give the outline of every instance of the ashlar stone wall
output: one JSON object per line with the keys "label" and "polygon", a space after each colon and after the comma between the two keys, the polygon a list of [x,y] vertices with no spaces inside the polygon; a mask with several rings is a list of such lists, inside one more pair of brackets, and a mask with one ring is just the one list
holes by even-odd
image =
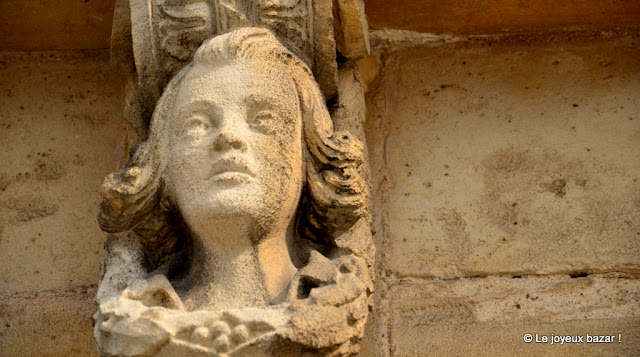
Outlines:
{"label": "ashlar stone wall", "polygon": [[[638,31],[567,32],[495,37],[455,37],[377,30],[372,32],[373,55],[358,63],[367,87],[368,118],[366,128],[373,184],[372,205],[377,250],[375,303],[362,347],[361,356],[635,356],[640,352],[640,39]],[[101,180],[125,161],[131,145],[140,140],[122,118],[124,78],[109,67],[108,51],[0,53],[0,310],[0,356],[97,356],[92,330],[93,303],[106,234],[99,230],[96,218]],[[522,338],[527,335],[615,336],[612,343],[525,343]],[[106,29],[101,45],[53,46],[58,49],[104,48],[109,41]],[[9,47],[1,49],[40,49],[44,47]],[[21,4],[9,0],[3,9]],[[59,35],[67,30],[40,31]],[[110,4],[98,12],[109,14]],[[609,16],[597,23],[607,25]]]}
{"label": "ashlar stone wall", "polygon": [[109,68],[109,51],[92,52],[20,53],[5,52],[0,55],[0,204],[0,356],[89,356],[98,354],[92,335],[92,315],[96,310],[93,300],[96,284],[100,277],[100,264],[104,254],[103,245],[107,235],[98,228],[96,214],[101,199],[98,191],[106,174],[117,168],[126,157],[130,144],[138,139],[122,118],[124,79]]}
{"label": "ashlar stone wall", "polygon": [[[368,356],[541,356],[631,356],[640,354],[640,111],[640,39],[637,32],[622,31],[469,38],[428,36],[400,32],[374,31],[375,55],[359,63],[368,83],[368,135],[376,197],[377,294],[375,319],[370,324]],[[554,335],[583,336],[584,343],[535,343],[536,333],[540,339]],[[614,336],[612,343],[588,343],[586,334]],[[532,334],[534,342],[524,342],[526,333]]]}

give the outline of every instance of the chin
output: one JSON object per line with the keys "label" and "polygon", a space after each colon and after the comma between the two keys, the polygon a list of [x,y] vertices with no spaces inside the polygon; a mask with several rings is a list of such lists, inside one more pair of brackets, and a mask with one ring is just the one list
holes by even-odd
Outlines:
{"label": "chin", "polygon": [[198,197],[189,203],[190,211],[200,222],[208,220],[217,221],[221,219],[229,220],[225,224],[241,224],[242,221],[248,221],[261,222],[276,214],[280,210],[279,199],[258,194],[257,190],[253,190],[241,189],[236,187],[222,190],[217,190],[204,199],[204,197]]}
{"label": "chin", "polygon": [[204,231],[215,232],[216,227],[226,227],[237,226],[237,229],[243,230],[252,236],[261,234],[273,228],[275,223],[283,213],[290,210],[282,205],[288,205],[285,193],[275,187],[267,187],[256,180],[232,184],[226,182],[212,181],[206,188],[197,193],[192,191],[188,196],[182,195],[183,199],[177,202],[182,215],[186,222],[191,228],[202,227]]}

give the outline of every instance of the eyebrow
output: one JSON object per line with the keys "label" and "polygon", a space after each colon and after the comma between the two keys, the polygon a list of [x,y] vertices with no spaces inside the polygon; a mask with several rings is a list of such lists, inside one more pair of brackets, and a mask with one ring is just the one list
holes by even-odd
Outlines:
{"label": "eyebrow", "polygon": [[[256,94],[252,94],[247,97],[248,104],[253,105],[269,105],[275,107],[279,109],[285,110],[289,109],[287,103],[283,103],[278,96],[272,95]],[[297,102],[297,95],[295,99]]]}
{"label": "eyebrow", "polygon": [[191,110],[205,110],[209,109],[218,110],[221,108],[213,102],[200,99],[202,100],[197,100],[188,102],[184,105],[178,108],[177,113],[178,115],[182,114],[186,111]]}

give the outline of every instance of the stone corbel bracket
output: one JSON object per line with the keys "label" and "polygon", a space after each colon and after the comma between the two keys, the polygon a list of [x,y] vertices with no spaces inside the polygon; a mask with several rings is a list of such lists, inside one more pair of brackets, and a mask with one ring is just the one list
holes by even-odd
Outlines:
{"label": "stone corbel bracket", "polygon": [[[169,80],[185,65],[190,61],[195,51],[205,39],[228,32],[239,27],[259,27],[268,28],[276,34],[281,42],[310,66],[328,103],[338,106],[344,106],[340,99],[339,72],[342,68],[356,68],[347,63],[369,54],[369,40],[363,0],[116,0],[112,38],[112,64],[130,73],[131,77],[124,114],[142,139],[146,139],[149,119],[157,101]],[[365,116],[350,119],[361,123]],[[359,131],[353,133],[363,139]]]}
{"label": "stone corbel bracket", "polygon": [[[248,356],[287,355],[345,356],[357,353],[372,300],[375,248],[372,243],[371,219],[368,210],[368,167],[364,133],[365,105],[362,81],[355,61],[369,54],[368,30],[362,0],[116,0],[112,46],[112,64],[129,74],[124,115],[143,141],[125,166],[105,179],[100,217],[101,227],[110,233],[100,286],[96,299],[100,307],[95,316],[95,334],[101,353],[112,356]],[[308,190],[301,192],[301,214],[296,229],[305,242],[297,253],[304,257],[287,288],[287,296],[280,296],[265,307],[227,307],[194,303],[197,308],[185,307],[171,280],[172,265],[179,265],[186,251],[180,251],[177,238],[163,230],[182,229],[182,225],[173,226],[167,217],[179,217],[183,206],[171,207],[157,184],[164,177],[155,164],[159,139],[170,135],[159,127],[167,117],[162,105],[155,107],[163,92],[177,91],[176,87],[167,86],[181,69],[191,62],[204,41],[229,40],[225,46],[241,41],[227,39],[243,32],[274,44],[290,59],[297,57],[307,65],[299,64],[306,76],[300,77],[309,89],[300,117],[308,157],[304,163]],[[153,135],[149,135],[149,123],[153,112],[154,118]],[[306,66],[314,73],[311,79]]]}

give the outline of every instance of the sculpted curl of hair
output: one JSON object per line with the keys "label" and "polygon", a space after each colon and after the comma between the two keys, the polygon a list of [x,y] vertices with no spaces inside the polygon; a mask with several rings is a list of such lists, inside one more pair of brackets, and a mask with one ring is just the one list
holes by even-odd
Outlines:
{"label": "sculpted curl of hair", "polygon": [[363,147],[361,142],[349,132],[333,132],[333,124],[322,94],[308,66],[284,47],[269,30],[257,28],[244,28],[206,40],[196,52],[192,62],[184,68],[172,79],[158,102],[152,117],[148,140],[135,147],[130,161],[124,167],[106,177],[101,191],[103,198],[99,215],[100,227],[105,231],[113,233],[131,231],[138,235],[152,267],[160,264],[171,254],[185,244],[175,231],[182,222],[178,208],[172,206],[163,193],[163,173],[167,164],[165,160],[170,138],[169,126],[171,110],[176,89],[193,66],[221,66],[230,61],[249,61],[253,60],[276,63],[287,70],[296,88],[300,105],[303,133],[306,181],[304,185],[297,221],[299,235],[320,249],[336,246],[336,238],[350,229],[366,212],[366,186],[358,170],[363,158]]}

